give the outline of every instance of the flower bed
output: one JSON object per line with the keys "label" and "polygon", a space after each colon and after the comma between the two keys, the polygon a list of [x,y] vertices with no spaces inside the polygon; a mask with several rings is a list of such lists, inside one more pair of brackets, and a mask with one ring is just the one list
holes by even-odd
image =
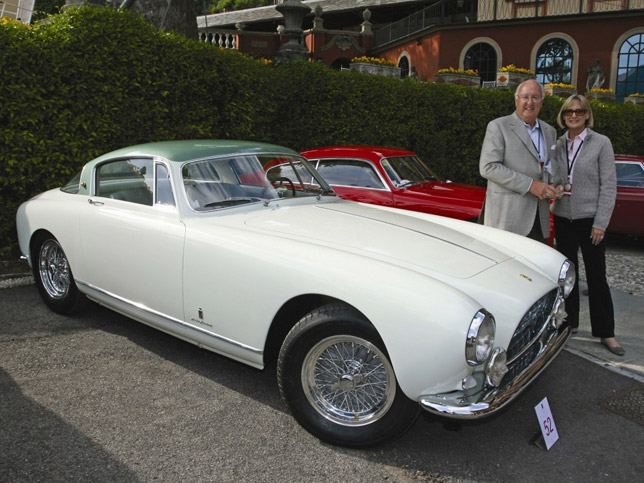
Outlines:
{"label": "flower bed", "polygon": [[558,83],[548,83],[545,87],[546,96],[551,96],[556,97],[567,98],[572,95],[576,94],[577,92],[574,86],[570,84]]}
{"label": "flower bed", "polygon": [[632,104],[637,105],[644,105],[644,94],[640,94],[636,93],[625,97],[624,99],[624,103]]}
{"label": "flower bed", "polygon": [[502,89],[514,89],[522,82],[535,77],[534,72],[528,69],[517,67],[512,64],[509,65],[501,68],[497,71],[496,86]]}
{"label": "flower bed", "polygon": [[360,57],[353,58],[350,64],[350,70],[368,74],[395,77],[400,78],[401,73],[401,69],[397,66],[395,62],[386,59],[362,56]]}
{"label": "flower bed", "polygon": [[611,89],[604,89],[596,88],[586,92],[585,96],[590,100],[594,100],[604,102],[611,102],[615,101],[615,92]]}
{"label": "flower bed", "polygon": [[448,68],[439,69],[434,79],[436,83],[448,83],[472,87],[480,87],[480,78],[477,71],[473,70],[455,69],[450,67]]}

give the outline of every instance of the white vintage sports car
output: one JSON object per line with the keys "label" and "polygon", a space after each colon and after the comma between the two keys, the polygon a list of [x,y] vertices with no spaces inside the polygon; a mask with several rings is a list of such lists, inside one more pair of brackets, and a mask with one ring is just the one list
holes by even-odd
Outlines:
{"label": "white vintage sports car", "polygon": [[117,150],[89,162],[67,186],[45,192],[22,204],[16,214],[20,248],[32,267],[41,297],[52,310],[67,314],[88,298],[127,316],[202,347],[260,369],[276,359],[279,391],[296,419],[310,432],[326,442],[354,447],[379,444],[397,438],[411,426],[421,409],[451,418],[471,419],[494,413],[517,396],[561,350],[571,332],[564,322],[564,300],[574,283],[574,268],[559,252],[524,237],[454,219],[340,200],[299,153],[279,146],[250,142],[200,140],[153,143]]}

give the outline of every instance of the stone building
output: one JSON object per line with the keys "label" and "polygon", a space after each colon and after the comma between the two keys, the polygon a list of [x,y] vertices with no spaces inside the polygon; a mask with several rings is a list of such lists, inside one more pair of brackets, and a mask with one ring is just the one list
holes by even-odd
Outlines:
{"label": "stone building", "polygon": [[[402,76],[414,75],[421,81],[433,80],[441,68],[476,69],[486,86],[494,85],[498,69],[509,64],[534,71],[539,82],[571,84],[584,93],[589,73],[598,60],[605,74],[603,88],[614,90],[619,101],[632,92],[644,93],[644,0],[318,0],[302,1],[311,11],[304,17],[302,39],[310,61],[318,61],[337,69],[347,68],[352,58],[364,56],[385,58],[398,64]],[[199,40],[261,57],[272,57],[287,40],[283,33],[284,17],[272,6],[197,17]]]}

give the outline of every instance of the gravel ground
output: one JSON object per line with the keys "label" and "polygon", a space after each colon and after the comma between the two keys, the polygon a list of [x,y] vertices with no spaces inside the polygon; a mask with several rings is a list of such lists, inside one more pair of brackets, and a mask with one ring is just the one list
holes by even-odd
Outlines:
{"label": "gravel ground", "polygon": [[[640,297],[644,297],[644,240],[635,240],[623,238],[609,240],[607,248],[607,274],[609,285],[614,289]],[[27,271],[27,265],[4,262],[4,267],[0,267],[5,274],[0,273],[0,289],[33,284],[33,277]],[[580,263],[580,281],[586,281],[583,263]],[[581,261],[581,252],[579,257]]]}
{"label": "gravel ground", "polygon": [[[644,297],[644,240],[616,239],[618,240],[610,240],[607,249],[607,276],[610,287],[635,296]],[[586,279],[583,263],[580,262],[579,272],[580,280],[585,281]],[[579,258],[581,261],[581,252]]]}

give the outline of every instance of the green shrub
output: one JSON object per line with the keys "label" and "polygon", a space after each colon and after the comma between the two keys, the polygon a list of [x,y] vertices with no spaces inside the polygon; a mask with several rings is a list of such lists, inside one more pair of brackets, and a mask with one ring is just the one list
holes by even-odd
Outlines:
{"label": "green shrub", "polygon": [[[136,15],[105,8],[80,7],[63,12],[34,27],[4,20],[0,27],[0,201],[4,209],[0,213],[0,258],[16,254],[15,213],[19,203],[46,189],[62,185],[87,161],[112,149],[148,141],[197,138],[247,139],[277,143],[299,150],[333,144],[366,144],[404,148],[417,152],[439,176],[456,181],[484,185],[478,171],[479,152],[488,121],[514,111],[513,92],[428,83],[332,70],[318,63],[294,62],[276,67],[240,54],[157,30]],[[593,103],[597,130],[611,137],[616,152],[644,155],[644,110],[641,106]],[[553,125],[562,102],[559,98],[546,98],[539,117]]]}

